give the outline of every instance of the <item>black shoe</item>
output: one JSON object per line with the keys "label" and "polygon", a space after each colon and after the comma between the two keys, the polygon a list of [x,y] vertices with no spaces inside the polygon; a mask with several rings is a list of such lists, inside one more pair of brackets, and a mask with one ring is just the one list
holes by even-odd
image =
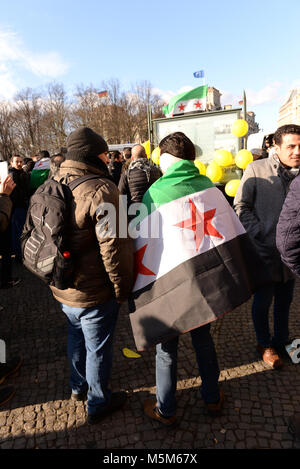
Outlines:
{"label": "black shoe", "polygon": [[19,278],[14,278],[8,281],[8,282],[1,285],[1,289],[7,289],[12,288],[19,284],[21,281],[21,279]]}
{"label": "black shoe", "polygon": [[17,357],[12,359],[5,363],[0,363],[0,384],[4,382],[5,379],[9,376],[13,374],[20,368],[22,361],[21,357]]}
{"label": "black shoe", "polygon": [[13,397],[15,393],[15,389],[11,386],[6,386],[8,387],[0,388],[0,406],[5,404]]}
{"label": "black shoe", "polygon": [[126,392],[115,392],[117,393],[112,393],[110,404],[105,409],[100,412],[99,412],[92,414],[88,414],[88,423],[92,425],[95,424],[99,423],[104,418],[120,408],[123,407],[126,402],[127,398],[127,396]]}

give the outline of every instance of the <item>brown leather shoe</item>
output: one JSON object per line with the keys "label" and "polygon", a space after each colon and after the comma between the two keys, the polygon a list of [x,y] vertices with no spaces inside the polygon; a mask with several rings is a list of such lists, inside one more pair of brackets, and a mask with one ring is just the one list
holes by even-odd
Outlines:
{"label": "brown leather shoe", "polygon": [[221,416],[224,404],[225,397],[224,392],[223,390],[220,390],[220,398],[218,402],[216,403],[205,403],[208,414],[212,417],[214,417]]}
{"label": "brown leather shoe", "polygon": [[274,348],[270,347],[264,347],[258,344],[257,349],[263,361],[270,366],[275,369],[279,369],[283,367],[284,363],[276,352]]}
{"label": "brown leather shoe", "polygon": [[158,410],[156,401],[151,399],[147,399],[144,403],[144,411],[147,416],[157,421],[166,426],[171,426],[176,424],[176,414],[170,417],[164,417],[160,414]]}

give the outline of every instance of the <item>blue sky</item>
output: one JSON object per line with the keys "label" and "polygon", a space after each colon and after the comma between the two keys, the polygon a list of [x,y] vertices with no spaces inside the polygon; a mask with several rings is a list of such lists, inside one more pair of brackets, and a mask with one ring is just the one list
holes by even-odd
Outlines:
{"label": "blue sky", "polygon": [[139,80],[149,80],[155,90],[167,99],[186,89],[198,86],[203,83],[193,77],[193,72],[204,68],[207,84],[222,91],[222,104],[236,104],[246,89],[249,110],[253,110],[262,129],[268,131],[276,128],[279,108],[287,97],[289,90],[300,85],[299,28],[300,1],[254,0],[247,2],[232,0],[205,1],[201,0],[154,0],[148,1],[126,0],[2,0],[0,20],[0,99],[11,99],[16,92],[26,87],[36,88],[53,81],[61,82],[71,94],[79,84],[100,86],[103,79],[118,78],[125,90]]}

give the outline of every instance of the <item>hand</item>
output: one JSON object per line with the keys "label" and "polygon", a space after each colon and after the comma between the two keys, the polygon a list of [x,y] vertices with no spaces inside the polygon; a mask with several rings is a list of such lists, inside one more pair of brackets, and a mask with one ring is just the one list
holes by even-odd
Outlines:
{"label": "hand", "polygon": [[10,176],[8,175],[0,184],[0,194],[3,194],[10,195],[13,190],[16,186],[16,185]]}

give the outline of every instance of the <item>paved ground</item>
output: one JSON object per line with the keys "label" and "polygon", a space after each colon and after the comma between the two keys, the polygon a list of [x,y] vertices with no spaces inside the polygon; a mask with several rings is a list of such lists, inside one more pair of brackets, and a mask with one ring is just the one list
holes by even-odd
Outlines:
{"label": "paved ground", "polygon": [[[213,324],[212,330],[216,345],[221,371],[220,382],[227,396],[223,416],[212,420],[207,414],[199,393],[201,381],[197,375],[197,370],[189,335],[182,336],[180,340],[178,380],[178,410],[179,424],[174,430],[166,429],[144,417],[142,406],[144,399],[155,394],[154,351],[143,353],[140,359],[128,359],[123,356],[121,348],[126,347],[135,350],[128,317],[124,307],[121,313],[116,335],[112,389],[128,391],[128,401],[125,407],[98,425],[90,426],[86,424],[86,411],[84,403],[74,403],[69,400],[70,391],[68,385],[69,374],[66,353],[66,320],[47,288],[21,266],[17,266],[15,273],[22,277],[22,283],[13,289],[0,291],[0,303],[5,306],[5,311],[0,314],[0,337],[6,341],[10,355],[21,354],[24,361],[19,374],[6,380],[6,384],[13,384],[18,390],[9,405],[0,407],[0,449],[44,448],[83,449],[88,448],[111,449],[187,449],[221,448],[240,449],[276,448],[281,449],[300,448],[287,431],[287,420],[289,416],[300,410],[300,366],[287,362],[281,371],[270,370],[256,355],[254,334],[251,320],[250,301]],[[291,312],[291,334],[300,337],[300,284],[298,284]]]}

